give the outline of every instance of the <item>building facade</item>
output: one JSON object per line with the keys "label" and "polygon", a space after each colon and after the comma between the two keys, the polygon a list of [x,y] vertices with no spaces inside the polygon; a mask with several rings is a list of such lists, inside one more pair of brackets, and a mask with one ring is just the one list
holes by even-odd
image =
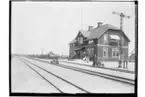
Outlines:
{"label": "building facade", "polygon": [[95,60],[102,61],[115,61],[124,60],[128,60],[128,45],[130,41],[128,37],[125,34],[125,33],[118,28],[109,24],[107,24],[101,25],[103,24],[99,22],[97,27],[93,28],[92,26],[89,26],[89,29],[86,31],[84,31],[80,30],[77,35],[69,44],[70,49],[69,50],[69,58],[72,59],[81,59],[88,56],[91,61],[93,57],[95,54],[97,57],[97,59]]}

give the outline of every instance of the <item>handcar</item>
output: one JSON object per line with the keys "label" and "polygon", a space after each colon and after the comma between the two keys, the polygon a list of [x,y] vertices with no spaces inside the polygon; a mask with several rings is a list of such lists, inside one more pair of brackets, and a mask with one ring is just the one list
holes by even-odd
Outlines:
{"label": "handcar", "polygon": [[53,64],[59,64],[59,63],[58,59],[52,59],[50,63]]}

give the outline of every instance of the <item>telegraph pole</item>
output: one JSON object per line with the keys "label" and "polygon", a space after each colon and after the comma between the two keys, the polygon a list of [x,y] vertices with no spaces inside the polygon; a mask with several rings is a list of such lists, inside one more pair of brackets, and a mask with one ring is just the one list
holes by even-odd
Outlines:
{"label": "telegraph pole", "polygon": [[83,29],[83,3],[81,6],[81,29]]}
{"label": "telegraph pole", "polygon": [[121,12],[121,13],[113,11],[112,13],[120,16],[120,28],[123,32],[123,19],[125,18],[129,19],[130,17],[131,16],[126,16],[125,14]]}
{"label": "telegraph pole", "polygon": [[[125,18],[129,19],[130,18],[130,16],[127,16],[125,14],[121,12],[121,13],[113,11],[112,14],[115,14],[120,16],[120,30],[123,31],[123,20]],[[122,41],[121,41],[122,39],[120,40],[120,42],[119,42],[119,48],[121,49],[119,51],[120,53],[119,53],[119,61],[121,61],[121,55],[123,54],[123,49],[122,49]],[[122,67],[120,63],[118,67],[120,68]],[[123,56],[122,56],[123,57]],[[124,58],[123,58],[124,59]]]}

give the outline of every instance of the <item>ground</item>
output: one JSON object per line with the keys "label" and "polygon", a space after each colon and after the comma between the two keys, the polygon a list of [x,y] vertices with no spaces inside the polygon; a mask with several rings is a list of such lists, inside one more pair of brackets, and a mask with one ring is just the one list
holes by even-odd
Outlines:
{"label": "ground", "polygon": [[[24,57],[21,57],[21,58],[17,56],[12,59],[12,74],[12,92],[25,92],[32,93],[30,92],[39,93],[61,93],[57,89],[41,77],[28,66],[30,66],[40,73],[45,78],[52,83],[62,91],[62,92],[67,93],[84,93],[84,91],[80,89],[79,89],[72,85],[73,84],[91,93],[134,93],[134,85],[123,83],[108,79],[98,76],[91,75],[76,71],[64,68],[44,62]],[[134,74],[130,73],[119,72],[115,71],[103,70],[102,69],[76,65],[69,63],[60,62],[61,64],[70,66],[74,66],[85,69],[95,71],[113,74],[115,74],[118,76],[125,77],[130,79],[134,79]],[[72,84],[70,84],[55,77],[45,71],[40,69],[33,65],[34,64],[58,76],[71,83]],[[25,61],[25,63],[19,59],[21,59],[22,58],[29,61],[30,62]],[[27,64],[27,65],[25,64],[26,62]]]}

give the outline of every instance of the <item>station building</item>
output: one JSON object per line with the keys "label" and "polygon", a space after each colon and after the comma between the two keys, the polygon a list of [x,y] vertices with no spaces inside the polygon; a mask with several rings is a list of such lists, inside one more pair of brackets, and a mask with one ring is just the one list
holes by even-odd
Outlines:
{"label": "station building", "polygon": [[110,61],[127,60],[128,58],[128,45],[130,41],[128,37],[127,37],[123,31],[116,27],[112,25],[108,24],[103,24],[102,22],[98,22],[98,26],[97,27],[89,26],[87,31],[80,30],[77,35],[69,44],[69,58],[72,59],[83,59],[86,55],[91,60],[96,53],[97,59],[97,60],[102,61]]}

